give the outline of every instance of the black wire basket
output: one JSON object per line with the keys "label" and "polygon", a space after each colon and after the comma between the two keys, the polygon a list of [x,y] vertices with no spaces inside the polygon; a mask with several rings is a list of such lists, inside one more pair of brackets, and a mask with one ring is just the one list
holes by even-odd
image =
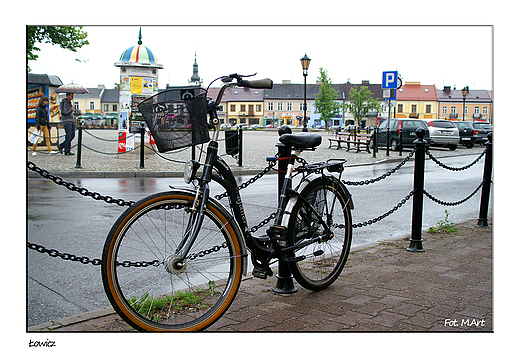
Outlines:
{"label": "black wire basket", "polygon": [[162,153],[172,150],[205,143],[210,140],[207,119],[207,108],[206,91],[197,87],[193,88],[181,88],[169,89],[148,98],[140,103],[138,107],[156,143],[158,151]]}

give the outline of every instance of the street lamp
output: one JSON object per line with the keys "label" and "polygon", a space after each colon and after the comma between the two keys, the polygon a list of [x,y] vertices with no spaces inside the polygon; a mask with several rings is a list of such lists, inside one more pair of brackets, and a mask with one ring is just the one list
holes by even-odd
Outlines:
{"label": "street lamp", "polygon": [[307,57],[306,53],[304,57],[300,59],[303,71],[304,81],[304,116],[303,127],[302,131],[305,132],[309,131],[308,130],[307,125],[307,119],[306,114],[307,110],[306,97],[306,78],[308,74],[308,70],[311,60],[311,59]]}
{"label": "street lamp", "polygon": [[469,91],[468,87],[467,86],[463,88],[461,92],[462,92],[463,98],[463,121],[465,121],[465,103],[466,97]]}

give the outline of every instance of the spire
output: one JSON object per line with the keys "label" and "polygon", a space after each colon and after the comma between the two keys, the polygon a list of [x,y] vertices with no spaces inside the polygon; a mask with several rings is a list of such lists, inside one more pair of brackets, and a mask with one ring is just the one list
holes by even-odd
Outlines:
{"label": "spire", "polygon": [[139,32],[138,45],[140,45],[142,44],[141,26]]}
{"label": "spire", "polygon": [[202,83],[202,82],[198,73],[198,65],[196,59],[196,50],[195,52],[195,60],[193,66],[193,75],[192,75],[190,80],[190,84],[194,84],[198,85],[198,84]]}

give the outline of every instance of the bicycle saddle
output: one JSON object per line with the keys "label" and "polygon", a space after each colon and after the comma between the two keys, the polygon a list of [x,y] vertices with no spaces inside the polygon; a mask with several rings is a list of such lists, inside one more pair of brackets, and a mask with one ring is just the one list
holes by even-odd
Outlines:
{"label": "bicycle saddle", "polygon": [[316,133],[301,132],[296,134],[284,134],[279,137],[280,142],[287,146],[293,147],[299,149],[305,149],[314,148],[320,145],[322,141],[322,138],[320,134]]}

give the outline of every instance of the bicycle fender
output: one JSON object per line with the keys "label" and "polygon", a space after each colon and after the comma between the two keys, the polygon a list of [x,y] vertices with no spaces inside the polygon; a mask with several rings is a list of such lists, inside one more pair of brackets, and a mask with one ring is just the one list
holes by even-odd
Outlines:
{"label": "bicycle fender", "polygon": [[[288,227],[289,219],[300,196],[296,195],[289,199],[288,203],[285,209],[284,214],[282,218],[282,226]],[[321,180],[321,175],[315,174],[311,174],[306,178],[299,183],[296,189],[297,193],[302,193],[307,186],[312,182],[317,180]],[[338,190],[342,192],[348,199],[348,207],[353,211],[354,207],[352,196],[344,184],[336,178],[332,176],[328,176],[338,182]]]}
{"label": "bicycle fender", "polygon": [[[232,227],[233,230],[236,234],[242,256],[244,256],[242,273],[245,277],[247,273],[247,268],[248,258],[247,260],[248,253],[244,238],[243,233],[238,224],[236,220],[223,205],[213,198],[209,196],[208,204],[214,207],[225,215],[225,218]],[[195,197],[196,191],[190,188],[178,188],[171,186],[170,187],[174,192],[187,194],[191,196]]]}

